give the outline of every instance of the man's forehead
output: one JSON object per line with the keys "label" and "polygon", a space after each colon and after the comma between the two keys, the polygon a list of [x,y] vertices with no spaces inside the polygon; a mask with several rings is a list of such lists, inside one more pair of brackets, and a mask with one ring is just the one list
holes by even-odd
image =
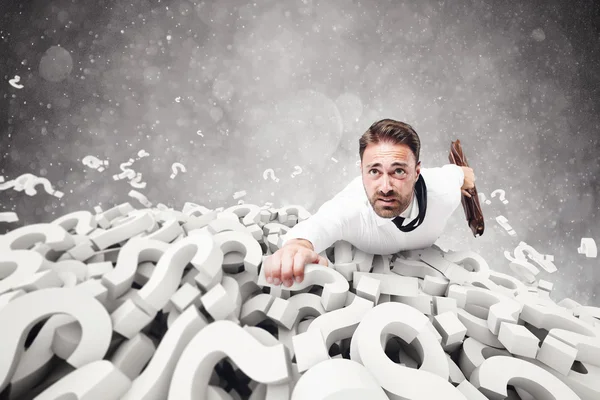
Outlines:
{"label": "man's forehead", "polygon": [[[391,167],[398,166],[407,168],[411,166],[411,163],[408,163],[404,161],[396,160],[390,164]],[[376,161],[374,162],[369,163],[365,166],[368,168],[377,167],[381,167],[382,165],[380,162]]]}
{"label": "man's forehead", "polygon": [[363,163],[368,167],[381,167],[382,162],[383,163],[389,164],[390,167],[394,167],[398,166],[407,168],[415,165],[416,159],[412,151],[408,146],[403,144],[397,145],[391,145],[387,143],[382,143],[375,146],[368,146],[363,156]]}

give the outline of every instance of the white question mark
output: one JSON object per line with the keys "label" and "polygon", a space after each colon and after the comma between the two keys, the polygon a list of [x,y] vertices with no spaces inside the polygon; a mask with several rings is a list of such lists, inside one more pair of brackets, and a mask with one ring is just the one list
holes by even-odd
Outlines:
{"label": "white question mark", "polygon": [[505,204],[509,203],[507,202],[509,201],[505,200],[505,191],[501,189],[496,189],[491,193],[491,197],[494,198],[496,192],[499,192],[500,194],[500,200]]}
{"label": "white question mark", "polygon": [[301,174],[302,172],[302,168],[298,166],[293,167],[295,168],[295,172],[292,173],[291,176],[293,178],[297,175]]}
{"label": "white question mark", "polygon": [[87,156],[83,158],[82,163],[88,167],[98,170],[101,173],[104,169],[103,165],[108,165],[108,161],[103,161],[95,157],[96,156],[87,155]]}
{"label": "white question mark", "polygon": [[182,172],[186,172],[186,170],[185,166],[178,162],[172,164],[172,168],[173,174],[170,175],[171,180],[172,179],[177,175],[178,171],[177,170],[177,166]]}
{"label": "white question mark", "polygon": [[279,182],[279,179],[275,177],[273,169],[268,169],[263,172],[263,177],[265,180],[268,179],[269,174],[271,178],[271,179],[277,182]]}
{"label": "white question mark", "polygon": [[510,234],[508,235],[514,236],[517,234],[516,233],[509,224],[507,219],[503,216],[501,215],[496,217],[497,222]]}
{"label": "white question mark", "polygon": [[146,186],[146,182],[141,182],[142,177],[142,173],[140,173],[138,172],[135,177],[131,180],[129,182],[132,187],[137,188],[145,188]]}
{"label": "white question mark", "polygon": [[130,166],[133,164],[134,160],[130,158],[128,161],[120,164],[120,168],[123,172],[122,173],[117,175],[113,175],[113,179],[116,180],[127,178],[127,179],[131,179],[135,178],[136,174],[135,171],[129,168],[126,168],[126,166]]}
{"label": "white question mark", "polygon": [[16,83],[20,81],[20,77],[19,75],[15,75],[15,76],[13,79],[9,80],[9,84],[14,87],[18,89],[22,89],[24,86],[20,84]]}
{"label": "white question mark", "polygon": [[486,198],[485,194],[481,193],[478,193],[479,201],[481,202],[485,202],[487,204],[491,204],[491,201],[486,199]]}
{"label": "white question mark", "polygon": [[44,187],[45,191],[49,194],[53,195],[58,198],[61,198],[64,194],[59,191],[54,191],[51,184],[48,179],[40,177],[27,173],[20,176],[16,179],[14,184],[13,189],[17,191],[21,191],[25,188],[25,193],[29,196],[33,196],[37,194],[35,187],[36,185],[41,183]]}

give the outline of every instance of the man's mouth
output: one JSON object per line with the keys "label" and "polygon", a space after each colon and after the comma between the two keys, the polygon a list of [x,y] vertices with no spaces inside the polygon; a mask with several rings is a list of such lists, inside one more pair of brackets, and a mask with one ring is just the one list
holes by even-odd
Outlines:
{"label": "man's mouth", "polygon": [[381,201],[385,203],[391,203],[395,201],[395,199],[388,199],[390,200],[382,199],[378,199]]}

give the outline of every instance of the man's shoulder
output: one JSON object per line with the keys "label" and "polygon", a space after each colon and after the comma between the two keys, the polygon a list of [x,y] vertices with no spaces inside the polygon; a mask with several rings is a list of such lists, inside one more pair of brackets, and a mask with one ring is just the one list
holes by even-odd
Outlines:
{"label": "man's shoulder", "polygon": [[427,188],[427,194],[433,196],[442,195],[446,195],[450,192],[455,190],[455,185],[453,184],[453,180],[458,173],[455,173],[454,169],[458,167],[454,164],[447,164],[440,167],[430,167],[428,168],[422,167],[421,172]]}

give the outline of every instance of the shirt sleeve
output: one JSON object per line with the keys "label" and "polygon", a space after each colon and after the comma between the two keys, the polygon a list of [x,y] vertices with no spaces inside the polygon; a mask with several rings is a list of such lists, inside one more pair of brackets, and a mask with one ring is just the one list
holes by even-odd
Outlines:
{"label": "shirt sleeve", "polygon": [[450,182],[456,182],[459,188],[463,186],[464,182],[464,173],[463,169],[459,166],[455,164],[446,164],[441,167],[444,172],[448,178]]}
{"label": "shirt sleeve", "polygon": [[305,239],[311,242],[316,253],[320,253],[331,246],[335,242],[343,239],[344,233],[344,229],[351,213],[356,209],[356,205],[352,203],[351,199],[345,195],[349,193],[345,191],[344,195],[339,194],[324,203],[317,212],[304,221],[298,223],[282,236],[282,247],[288,241],[292,239]]}

